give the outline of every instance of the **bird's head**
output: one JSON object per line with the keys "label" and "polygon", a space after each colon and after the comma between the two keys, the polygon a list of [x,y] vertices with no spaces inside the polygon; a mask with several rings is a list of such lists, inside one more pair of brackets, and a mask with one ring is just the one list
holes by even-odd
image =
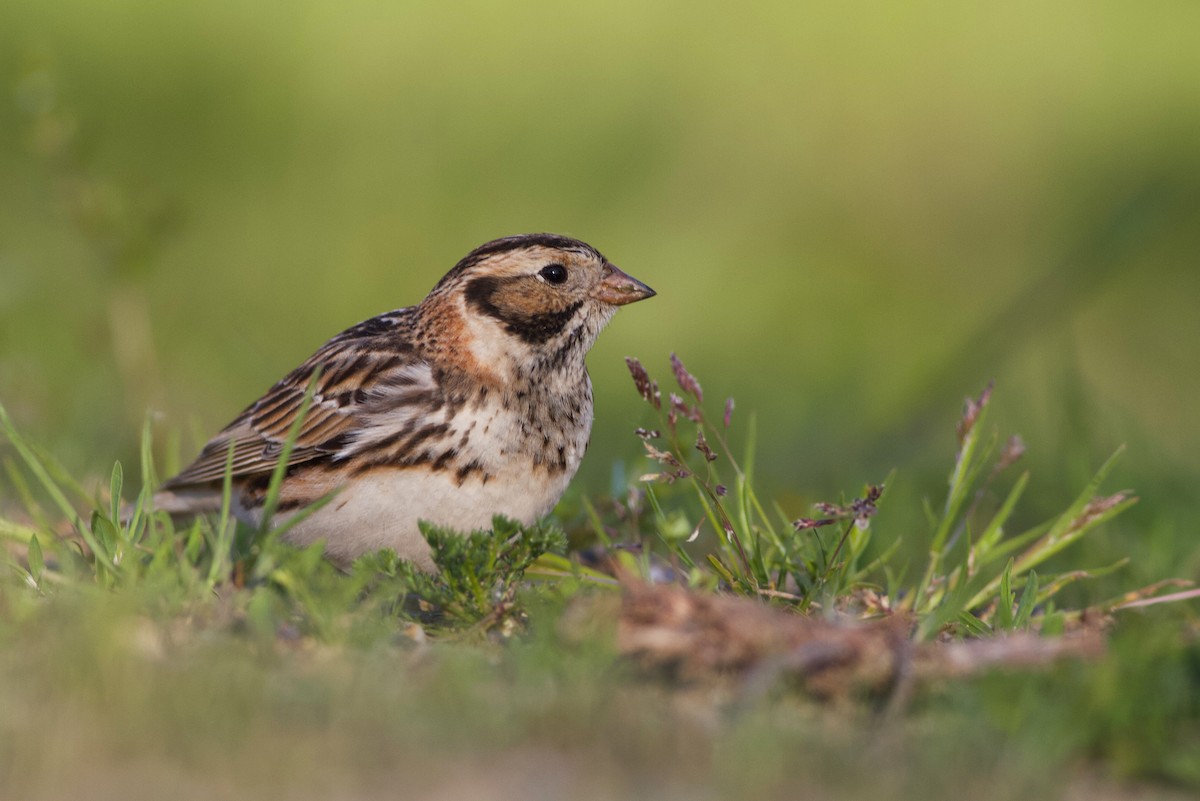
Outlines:
{"label": "bird's head", "polygon": [[446,275],[426,300],[428,311],[459,317],[465,334],[460,343],[470,349],[476,362],[492,372],[505,372],[514,365],[539,364],[544,368],[582,368],[583,358],[618,307],[654,296],[654,290],[620,270],[594,248],[578,240],[551,234],[530,234],[494,240],[473,250]]}

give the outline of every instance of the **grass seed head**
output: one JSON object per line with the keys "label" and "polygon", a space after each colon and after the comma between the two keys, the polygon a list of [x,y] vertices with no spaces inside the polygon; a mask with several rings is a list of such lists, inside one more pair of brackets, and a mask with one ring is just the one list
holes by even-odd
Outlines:
{"label": "grass seed head", "polygon": [[639,360],[633,357],[626,357],[625,361],[640,395],[657,410],[661,408],[661,395],[656,382],[652,380]]}
{"label": "grass seed head", "polygon": [[978,399],[966,398],[963,414],[955,429],[961,444],[971,432],[981,413],[988,403],[994,387],[994,380],[991,380],[982,392]]}
{"label": "grass seed head", "polygon": [[679,385],[684,392],[692,395],[699,403],[703,403],[703,392],[701,386],[697,380],[685,367],[681,361],[673,351],[670,355],[670,361],[674,374]]}

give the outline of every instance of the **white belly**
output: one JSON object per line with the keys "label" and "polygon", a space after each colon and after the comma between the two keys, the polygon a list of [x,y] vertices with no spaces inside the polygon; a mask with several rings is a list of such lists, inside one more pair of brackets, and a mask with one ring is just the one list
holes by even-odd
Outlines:
{"label": "white belly", "polygon": [[431,472],[420,469],[380,470],[357,479],[339,491],[331,501],[285,533],[285,541],[303,547],[324,539],[328,557],[343,566],[363,554],[388,548],[425,570],[435,570],[429,547],[419,530],[418,520],[463,532],[490,529],[494,515],[502,515],[529,526],[550,512],[572,477],[567,473],[547,481],[545,474],[524,471],[523,482],[511,476],[496,476],[485,483],[473,476],[459,486],[452,472]]}

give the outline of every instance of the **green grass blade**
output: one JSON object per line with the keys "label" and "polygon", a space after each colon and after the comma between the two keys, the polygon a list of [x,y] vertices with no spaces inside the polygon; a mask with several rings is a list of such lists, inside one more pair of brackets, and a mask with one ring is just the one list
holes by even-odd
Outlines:
{"label": "green grass blade", "polygon": [[600,543],[606,548],[612,548],[612,542],[604,526],[599,514],[591,500],[585,496],[582,499],[582,505],[591,527]]}
{"label": "green grass blade", "polygon": [[4,470],[13,490],[15,491],[20,504],[37,525],[44,530],[53,530],[54,524],[43,507],[34,496],[26,477],[15,462],[10,458],[4,458]]}
{"label": "green grass blade", "polygon": [[308,383],[297,414],[288,431],[288,435],[283,445],[278,459],[273,470],[264,502],[260,527],[260,536],[265,536],[270,532],[273,518],[278,505],[283,480],[289,466],[290,458],[314,398],[321,371],[320,366],[314,372]]}
{"label": "green grass blade", "polygon": [[120,520],[120,508],[123,485],[123,471],[121,463],[117,460],[114,464],[110,479],[110,518],[113,522]]}
{"label": "green grass blade", "polygon": [[1057,517],[1046,521],[1018,535],[1003,541],[993,547],[986,556],[977,560],[977,567],[981,567],[999,560],[1016,552],[1043,536],[1055,524]]}
{"label": "green grass blade", "polygon": [[0,518],[0,537],[10,539],[23,544],[28,545],[30,541],[36,534],[36,529],[6,519]]}
{"label": "green grass blade", "polygon": [[1003,527],[1011,515],[1017,503],[1023,494],[1028,484],[1030,474],[1027,470],[1019,477],[1001,505],[977,540],[974,546],[974,551],[976,562],[981,565],[987,563],[989,554],[1003,535]]}
{"label": "green grass blade", "polygon": [[970,494],[974,478],[978,471],[976,460],[979,438],[986,422],[989,404],[985,403],[980,409],[974,422],[960,446],[954,467],[949,480],[949,490],[944,508],[930,543],[926,570],[911,596],[911,608],[919,612],[929,611],[931,607],[925,596],[945,557],[944,548],[949,537],[954,528],[963,505]]}
{"label": "green grass blade", "polygon": [[227,450],[226,461],[223,471],[221,504],[216,529],[210,542],[211,558],[206,582],[210,588],[215,586],[225,568],[236,527],[231,522],[232,490],[232,464],[236,441],[231,441]]}
{"label": "green grass blade", "polygon": [[59,510],[77,529],[84,529],[83,522],[61,488],[51,476],[45,464],[39,459],[34,450],[17,431],[4,406],[0,403],[0,431],[4,432],[29,470],[36,477]]}
{"label": "green grass blade", "polygon": [[[1015,559],[1015,572],[1023,574],[1052,557],[1081,538],[1088,532],[1120,513],[1136,502],[1137,498],[1130,498],[1117,502],[1102,510],[1083,518],[1081,516],[1096,497],[1100,485],[1115,465],[1124,448],[1122,446],[1101,467],[1087,486],[1064,512],[1054,520],[1048,531],[1024,553]],[[970,609],[984,602],[995,592],[999,582],[998,578],[986,585],[971,601]]]}
{"label": "green grass blade", "polygon": [[1014,596],[1011,587],[1011,581],[1014,562],[1010,559],[1000,578],[999,593],[997,600],[995,620],[996,628],[1006,631],[1012,631],[1014,622],[1013,616]]}
{"label": "green grass blade", "polygon": [[153,499],[157,483],[154,467],[152,448],[152,432],[150,420],[148,416],[143,422],[139,454],[140,466],[142,478],[142,486],[132,513],[125,527],[131,531],[136,531],[145,517],[147,531],[157,539],[158,525],[153,514]]}
{"label": "green grass blade", "polygon": [[957,621],[968,634],[979,637],[985,637],[994,633],[992,629],[983,621],[968,611],[961,611],[957,617]]}
{"label": "green grass blade", "polygon": [[1039,582],[1037,573],[1031,570],[1026,580],[1025,586],[1013,622],[1013,628],[1019,630],[1027,627],[1031,618],[1034,609],[1037,603]]}
{"label": "green grass blade", "polygon": [[1110,456],[1072,503],[1057,519],[1055,523],[1045,537],[1046,545],[1054,545],[1062,541],[1070,532],[1072,524],[1093,498],[1097,496],[1101,484],[1114,467],[1117,461],[1124,451],[1124,445]]}
{"label": "green grass blade", "polygon": [[1039,588],[1037,603],[1042,604],[1049,600],[1065,587],[1078,581],[1096,579],[1109,575],[1125,567],[1130,561],[1127,557],[1106,567],[1088,570],[1077,570],[1065,572],[1052,577],[1049,582]]}

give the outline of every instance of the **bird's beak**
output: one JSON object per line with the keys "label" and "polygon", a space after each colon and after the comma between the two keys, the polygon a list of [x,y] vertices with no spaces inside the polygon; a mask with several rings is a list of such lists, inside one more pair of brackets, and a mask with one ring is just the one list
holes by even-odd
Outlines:
{"label": "bird's beak", "polygon": [[606,262],[602,279],[593,292],[592,297],[602,302],[617,306],[624,305],[652,297],[657,293],[643,283],[625,273],[614,265]]}

